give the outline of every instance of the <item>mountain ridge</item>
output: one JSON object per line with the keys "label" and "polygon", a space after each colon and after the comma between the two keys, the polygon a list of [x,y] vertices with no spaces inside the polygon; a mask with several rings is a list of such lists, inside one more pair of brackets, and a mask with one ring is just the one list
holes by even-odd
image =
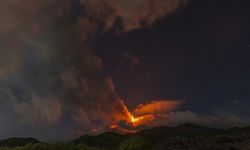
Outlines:
{"label": "mountain ridge", "polygon": [[[117,146],[123,142],[128,140],[132,138],[137,138],[145,140],[150,142],[150,144],[155,144],[163,142],[164,140],[173,138],[178,137],[191,139],[192,138],[198,137],[211,138],[211,139],[215,138],[222,137],[227,139],[227,137],[240,137],[247,134],[250,138],[250,126],[239,128],[241,127],[237,127],[228,129],[220,129],[207,127],[188,123],[174,127],[165,126],[161,126],[143,130],[131,135],[126,135],[113,132],[106,132],[96,136],[93,136],[85,135],[75,140],[71,141],[72,143],[77,144],[81,143],[90,146],[97,146],[106,147],[108,148]],[[89,139],[87,140],[82,137],[88,137]],[[112,143],[111,145],[107,144],[107,143]],[[100,138],[100,137],[104,137],[105,138]],[[120,139],[118,140],[115,139]]]}
{"label": "mountain ridge", "polygon": [[44,143],[34,138],[28,137],[30,138],[24,138],[12,137],[14,138],[9,138],[1,140],[0,141],[0,147],[11,147],[24,146],[28,144],[31,144]]}
{"label": "mountain ridge", "polygon": [[[148,146],[148,145],[152,146],[163,145],[168,145],[173,142],[184,142],[184,144],[190,144],[186,141],[190,140],[192,142],[197,140],[205,143],[208,142],[213,141],[212,144],[221,143],[231,143],[240,142],[246,140],[250,140],[250,126],[242,127],[238,127],[227,129],[221,129],[211,128],[193,124],[187,123],[175,127],[163,126],[155,127],[148,129],[143,130],[131,135],[122,134],[110,131],[97,135],[93,136],[89,135],[84,135],[80,137],[65,143],[71,145],[77,145],[81,144],[86,145],[90,147],[99,147],[108,149],[112,149],[122,147],[127,147],[133,146],[139,144]],[[0,140],[0,147],[15,147],[24,146],[28,144],[39,144],[37,143],[47,144],[34,138],[9,138],[4,140]]]}

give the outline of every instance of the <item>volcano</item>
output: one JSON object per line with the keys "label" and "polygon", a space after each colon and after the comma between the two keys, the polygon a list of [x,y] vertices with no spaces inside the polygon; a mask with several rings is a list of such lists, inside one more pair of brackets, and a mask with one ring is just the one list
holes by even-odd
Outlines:
{"label": "volcano", "polygon": [[169,112],[178,108],[182,103],[176,100],[161,100],[159,101],[152,101],[147,103],[141,104],[139,104],[136,108],[131,111],[130,112],[128,108],[123,101],[121,103],[123,108],[122,112],[123,116],[116,116],[119,118],[116,118],[117,121],[113,123],[110,127],[113,131],[117,131],[124,134],[125,133],[129,134],[130,133],[134,133],[143,128],[158,126],[165,123]]}

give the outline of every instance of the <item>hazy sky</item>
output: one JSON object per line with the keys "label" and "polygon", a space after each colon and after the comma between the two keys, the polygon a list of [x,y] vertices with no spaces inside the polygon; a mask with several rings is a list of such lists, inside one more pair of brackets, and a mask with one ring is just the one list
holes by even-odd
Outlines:
{"label": "hazy sky", "polygon": [[0,0],[0,139],[14,136],[25,137],[30,136],[45,140],[71,139],[84,134],[89,134],[93,128],[99,133],[107,130],[112,123],[121,121],[116,116],[123,116],[123,100],[130,110],[139,105],[158,100],[178,100],[182,105],[177,109],[165,112],[168,117],[159,124],[173,126],[188,122],[213,127],[222,127],[245,126],[250,125],[250,20],[249,2],[242,0],[55,0],[51,1],[47,0]]}

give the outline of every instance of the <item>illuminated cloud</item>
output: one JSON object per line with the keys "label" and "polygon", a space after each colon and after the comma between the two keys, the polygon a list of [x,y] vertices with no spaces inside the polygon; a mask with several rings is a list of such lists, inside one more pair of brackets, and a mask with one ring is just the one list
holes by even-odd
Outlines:
{"label": "illuminated cloud", "polygon": [[101,21],[105,23],[106,28],[109,29],[113,27],[115,23],[117,18],[120,18],[122,22],[123,30],[127,31],[144,27],[145,26],[150,26],[157,20],[175,12],[185,6],[187,2],[187,0],[81,0],[81,1],[87,8],[87,12],[92,16]]}
{"label": "illuminated cloud", "polygon": [[164,100],[160,101],[153,101],[149,103],[143,104],[141,104],[138,106],[133,110],[133,114],[137,115],[141,115],[154,114],[154,113],[159,114],[165,114],[176,109],[182,104],[181,102],[176,100],[177,101],[171,100],[173,101],[169,100]]}

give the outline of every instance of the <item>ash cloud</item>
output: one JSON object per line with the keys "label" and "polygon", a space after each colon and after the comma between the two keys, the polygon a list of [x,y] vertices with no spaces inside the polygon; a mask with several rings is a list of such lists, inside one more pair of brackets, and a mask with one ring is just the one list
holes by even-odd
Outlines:
{"label": "ash cloud", "polygon": [[115,22],[117,18],[120,18],[122,23],[123,29],[125,31],[129,31],[129,30],[141,28],[147,26],[151,26],[155,21],[168,15],[173,13],[182,8],[187,4],[188,0],[80,0],[87,8],[87,13],[94,17],[95,19],[100,20],[104,23],[106,28],[109,29],[113,27]]}
{"label": "ash cloud", "polygon": [[37,126],[49,124],[53,124],[59,122],[62,116],[62,107],[58,100],[52,97],[47,98],[43,99],[34,94],[30,94],[30,97],[28,97],[28,100],[24,101],[17,100],[17,98],[9,91],[5,91],[5,93],[9,96],[11,107],[12,105],[13,110],[17,113],[21,120],[28,124],[33,126]]}
{"label": "ash cloud", "polygon": [[[43,139],[54,138],[61,136],[61,132],[67,132],[62,136],[69,136],[73,133],[77,136],[88,132],[95,127],[95,131],[99,132],[105,129],[114,121],[124,115],[124,111],[122,106],[122,102],[116,93],[111,78],[102,75],[103,66],[101,58],[97,56],[92,48],[91,44],[95,37],[99,23],[104,23],[104,30],[110,30],[114,25],[118,18],[122,21],[123,31],[128,31],[152,25],[157,20],[176,11],[186,4],[187,0],[128,0],[118,0],[114,1],[106,0],[55,0],[51,1],[47,0],[38,1],[30,0],[2,0],[0,3],[0,47],[0,103],[2,108],[0,113],[5,115],[0,115],[0,120],[4,122],[5,130],[0,130],[0,134],[6,137],[19,135],[30,136],[38,136]],[[75,7],[81,5],[81,13],[75,13]],[[52,132],[50,137],[44,133]],[[14,127],[19,125],[19,129]]]}

